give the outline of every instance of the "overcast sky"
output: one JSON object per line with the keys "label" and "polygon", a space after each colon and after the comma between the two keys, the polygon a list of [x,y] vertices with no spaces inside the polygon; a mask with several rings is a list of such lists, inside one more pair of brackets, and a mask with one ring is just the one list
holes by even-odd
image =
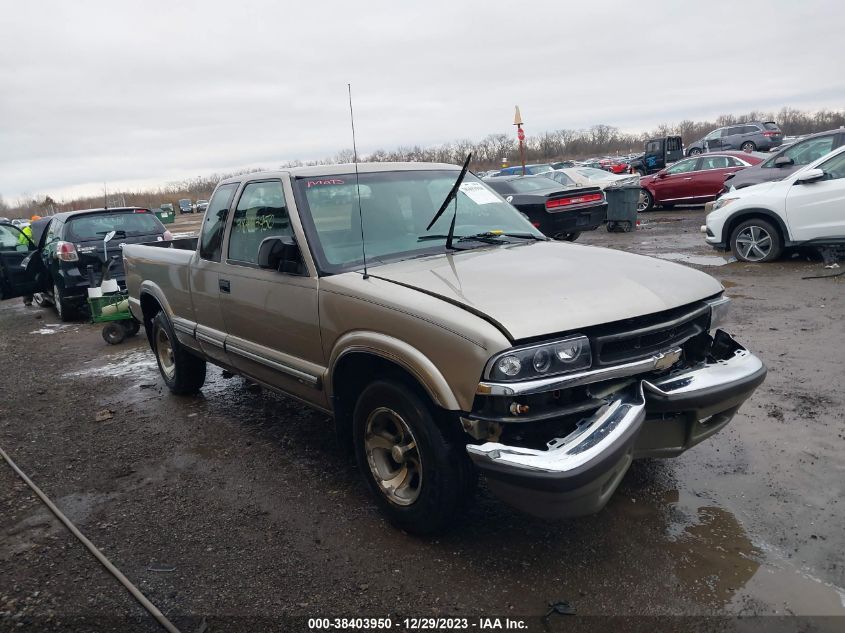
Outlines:
{"label": "overcast sky", "polygon": [[248,166],[276,166],[287,160],[324,158],[351,146],[345,84],[352,82],[359,152],[417,144],[425,146],[497,132],[512,133],[513,106],[519,103],[528,134],[604,123],[634,132],[664,123],[791,106],[804,109],[845,108],[845,75],[842,71],[842,1],[745,1],[623,2],[382,0],[302,2],[64,1],[4,1],[0,43],[0,194],[10,203],[23,194],[49,194],[56,198],[102,191],[102,183],[133,188]]}

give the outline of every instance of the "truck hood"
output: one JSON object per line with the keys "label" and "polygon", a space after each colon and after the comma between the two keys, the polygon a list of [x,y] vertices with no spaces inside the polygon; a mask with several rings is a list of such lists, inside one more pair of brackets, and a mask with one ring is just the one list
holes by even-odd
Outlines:
{"label": "truck hood", "polygon": [[671,309],[713,296],[723,290],[720,283],[708,275],[682,265],[614,250],[560,242],[533,242],[486,248],[391,263],[372,268],[370,275],[436,296],[493,320],[499,324],[513,341],[565,332]]}

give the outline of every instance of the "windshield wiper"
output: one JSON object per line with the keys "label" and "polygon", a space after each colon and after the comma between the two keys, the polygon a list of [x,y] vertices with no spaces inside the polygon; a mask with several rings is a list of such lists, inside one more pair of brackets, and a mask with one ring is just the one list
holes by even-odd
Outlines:
{"label": "windshield wiper", "polygon": [[460,173],[458,177],[438,210],[426,228],[428,232],[434,224],[441,216],[450,202],[454,199],[456,203],[455,213],[454,213],[447,237],[446,248],[452,249],[452,240],[454,236],[454,230],[456,219],[457,204],[456,199],[457,192],[468,170],[468,166],[471,160],[472,154],[471,151],[466,158]]}
{"label": "windshield wiper", "polygon": [[529,239],[539,241],[548,241],[549,238],[543,236],[539,236],[525,232],[513,232],[491,231],[471,235],[459,237],[459,241],[476,240],[495,240],[495,238],[503,237],[507,237],[525,239]]}

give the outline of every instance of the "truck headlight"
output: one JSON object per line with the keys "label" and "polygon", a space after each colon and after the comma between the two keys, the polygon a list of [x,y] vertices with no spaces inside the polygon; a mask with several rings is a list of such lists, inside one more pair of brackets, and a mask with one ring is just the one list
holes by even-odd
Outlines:
{"label": "truck headlight", "polygon": [[712,330],[727,323],[730,310],[731,301],[729,297],[722,296],[706,301],[711,309],[710,329]]}
{"label": "truck headlight", "polygon": [[495,356],[488,362],[485,377],[492,380],[511,382],[568,373],[589,368],[592,361],[589,339],[584,336],[575,336],[551,342],[525,346],[510,349]]}

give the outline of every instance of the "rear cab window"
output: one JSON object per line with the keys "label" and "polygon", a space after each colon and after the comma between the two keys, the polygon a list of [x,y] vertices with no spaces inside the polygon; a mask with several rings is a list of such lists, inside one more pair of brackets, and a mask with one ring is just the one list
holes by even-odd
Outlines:
{"label": "rear cab window", "polygon": [[105,235],[112,231],[116,231],[121,235],[128,237],[148,235],[163,234],[165,229],[159,220],[149,211],[140,209],[115,212],[103,212],[70,217],[65,226],[65,239],[72,242],[102,241]]}
{"label": "rear cab window", "polygon": [[201,259],[217,262],[221,262],[223,236],[229,209],[233,196],[240,183],[230,183],[220,186],[215,190],[208,207],[203,222],[200,238],[200,247],[199,254]]}

